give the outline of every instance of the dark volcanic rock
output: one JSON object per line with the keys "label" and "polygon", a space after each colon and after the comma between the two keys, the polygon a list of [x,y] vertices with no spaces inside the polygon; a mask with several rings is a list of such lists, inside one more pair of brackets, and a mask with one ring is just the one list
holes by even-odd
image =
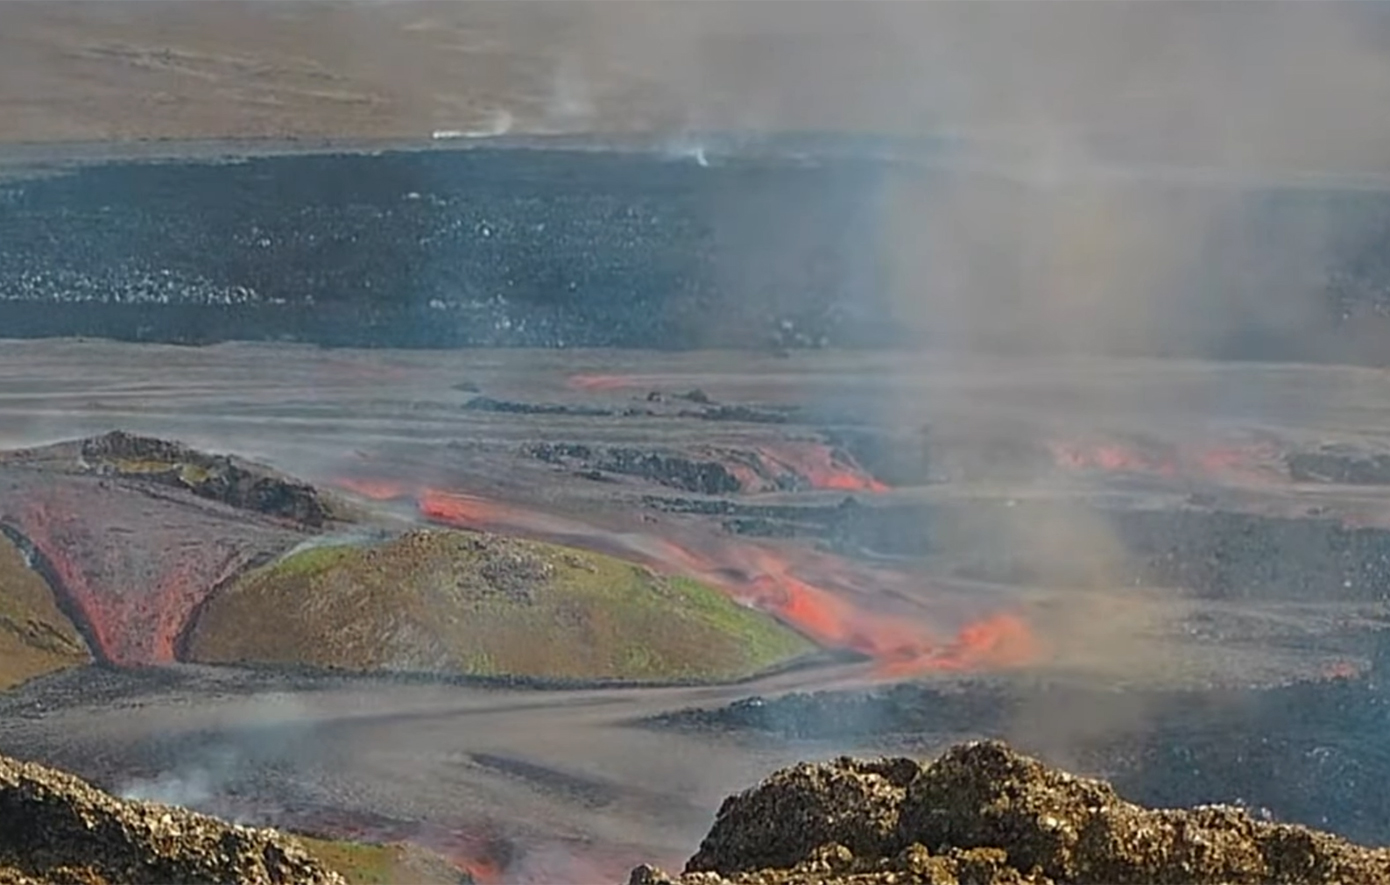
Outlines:
{"label": "dark volcanic rock", "polygon": [[537,415],[560,415],[582,417],[608,417],[615,414],[614,410],[598,407],[558,404],[521,402],[495,399],[490,397],[478,396],[470,400],[462,406],[463,410],[514,414]]}
{"label": "dark volcanic rock", "polygon": [[[1050,738],[1066,722],[1083,723],[1076,732],[1064,731],[1069,758],[1083,760],[1088,771],[1105,775],[1127,796],[1149,805],[1180,806],[1233,801],[1265,809],[1284,820],[1330,829],[1349,838],[1375,843],[1390,842],[1390,797],[1383,788],[1390,771],[1381,736],[1390,728],[1390,700],[1377,669],[1365,677],[1311,680],[1262,688],[1150,689],[978,680],[951,686],[904,684],[871,691],[838,691],[749,699],[722,708],[685,710],[650,722],[650,726],[763,735],[780,742],[875,740],[916,747],[937,745],[937,735],[1016,736],[1025,749],[1046,751],[1056,746]],[[1383,662],[1387,641],[1370,651]],[[1025,724],[1040,722],[1036,740]],[[1113,727],[1091,727],[1096,723],[1116,723]]]}
{"label": "dark volcanic rock", "polygon": [[1390,485],[1390,455],[1346,453],[1331,451],[1293,453],[1286,460],[1291,478],[1300,482],[1315,482],[1357,485]]}
{"label": "dark volcanic rock", "polygon": [[348,520],[349,514],[314,487],[284,475],[268,467],[228,455],[212,455],[175,442],[114,431],[101,436],[37,448],[0,453],[0,467],[7,465],[25,467],[63,475],[80,474],[117,478],[134,482],[147,482],[190,492],[199,497],[267,516],[288,519],[315,529],[332,520]]}
{"label": "dark volcanic rock", "polygon": [[570,468],[585,475],[609,473],[635,477],[685,491],[712,496],[731,494],[802,490],[828,487],[837,482],[857,488],[875,487],[876,481],[845,453],[810,441],[758,449],[741,449],[707,446],[692,447],[688,450],[650,449],[570,443],[543,443],[527,446],[526,452],[537,459]]}
{"label": "dark volcanic rock", "polygon": [[313,486],[276,473],[267,468],[229,456],[205,454],[178,443],[116,431],[81,442],[81,459],[99,473],[141,478],[171,486],[188,489],[198,496],[267,515],[287,518],[314,527],[320,527],[333,515],[329,505]]}
{"label": "dark volcanic rock", "polygon": [[821,845],[833,842],[846,846],[856,855],[892,853],[897,840],[898,818],[907,787],[918,774],[918,766],[908,759],[865,761],[842,758],[824,765],[801,764],[777,773],[758,788],[724,801],[712,830],[687,865],[687,871],[741,872],[795,865]]}
{"label": "dark volcanic rock", "polygon": [[527,447],[528,454],[542,461],[569,466],[574,469],[599,473],[608,472],[637,477],[687,491],[710,495],[726,494],[744,491],[743,484],[725,465],[716,460],[699,460],[672,452],[648,451],[625,447],[595,447],[583,444],[541,443]]}
{"label": "dark volcanic rock", "polygon": [[[658,151],[493,148],[267,156],[213,161],[115,162],[6,182],[0,215],[0,329],[13,336],[98,336],[194,344],[233,339],[290,339],[338,346],[728,347],[919,346],[924,342],[995,347],[1045,346],[1025,310],[1005,299],[974,312],[988,321],[977,342],[961,341],[952,324],[923,328],[902,318],[900,274],[916,293],[934,268],[915,269],[916,253],[935,254],[922,239],[920,210],[941,190],[979,186],[985,202],[998,197],[1027,217],[1032,189],[931,165],[885,160],[880,148],[826,150],[800,144],[727,154],[708,167]],[[1221,236],[1304,239],[1311,223],[1337,241],[1325,285],[1279,286],[1277,262],[1254,262],[1238,249],[1204,256],[1181,288],[1191,300],[1174,313],[1226,319],[1198,337],[1183,323],[1151,322],[1127,349],[1148,355],[1383,363],[1390,320],[1384,241],[1385,194],[1298,188],[1221,193],[1240,207]],[[1211,198],[1205,187],[1155,183],[1138,197],[1146,207]],[[1124,334],[1066,342],[1111,350]]]}
{"label": "dark volcanic rock", "polygon": [[926,766],[906,759],[800,765],[775,773],[757,787],[725,801],[710,832],[677,881],[648,867],[634,871],[631,882],[742,883],[840,882],[845,883],[1022,883],[1244,885],[1271,883],[1381,883],[1390,878],[1390,850],[1359,847],[1331,835],[1296,826],[1257,821],[1240,809],[1213,806],[1184,810],[1150,810],[1122,800],[1108,784],[1055,770],[996,741],[957,745]]}
{"label": "dark volcanic rock", "polygon": [[163,885],[176,882],[185,885],[342,885],[344,880],[311,857],[298,842],[277,832],[231,825],[204,815],[150,803],[121,801],[70,775],[0,756],[0,882],[67,883],[89,885]]}
{"label": "dark volcanic rock", "polygon": [[809,162],[771,155],[702,166],[655,152],[475,148],[471,149],[257,157],[239,161],[119,162],[8,184],[0,213],[0,326],[11,336],[91,335],[187,343],[237,339],[284,339],[348,346],[655,346],[803,344],[879,337],[888,325],[875,310],[862,308],[846,323],[843,303],[881,290],[871,261],[881,164],[846,158]]}

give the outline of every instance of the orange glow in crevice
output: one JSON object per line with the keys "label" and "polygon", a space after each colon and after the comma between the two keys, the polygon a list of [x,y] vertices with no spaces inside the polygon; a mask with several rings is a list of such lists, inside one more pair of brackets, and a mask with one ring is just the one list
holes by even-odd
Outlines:
{"label": "orange glow in crevice", "polygon": [[1054,463],[1061,469],[1076,471],[1094,471],[1154,474],[1167,477],[1218,478],[1241,478],[1252,481],[1267,481],[1279,473],[1268,466],[1278,454],[1272,446],[1262,445],[1165,446],[1148,448],[1112,442],[1092,442],[1071,441],[1048,443]]}
{"label": "orange glow in crevice", "polygon": [[759,456],[771,466],[801,477],[814,489],[880,493],[888,491],[889,487],[875,478],[853,461],[842,456],[834,449],[821,443],[807,442],[782,443],[774,447],[763,447],[758,450]]}
{"label": "orange glow in crevice", "polygon": [[[1043,649],[1024,621],[1013,614],[999,613],[974,621],[949,638],[916,619],[869,610],[840,595],[793,574],[793,563],[782,552],[751,544],[723,544],[715,555],[705,555],[662,538],[607,533],[563,518],[533,512],[474,496],[426,488],[413,493],[420,514],[430,521],[461,528],[534,535],[573,544],[580,543],[639,562],[661,572],[691,577],[722,589],[737,601],[776,616],[826,648],[856,651],[877,661],[880,675],[898,677],[936,670],[994,669],[1025,665],[1038,659]],[[391,483],[338,481],[341,486],[383,498],[400,498],[411,494],[406,488]],[[815,559],[816,568],[830,567]]]}

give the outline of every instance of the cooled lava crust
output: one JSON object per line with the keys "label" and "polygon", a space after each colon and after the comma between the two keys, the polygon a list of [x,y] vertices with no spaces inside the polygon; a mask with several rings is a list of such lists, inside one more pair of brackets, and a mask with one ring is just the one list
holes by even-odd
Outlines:
{"label": "cooled lava crust", "polygon": [[1126,797],[1158,806],[1240,801],[1283,820],[1332,829],[1343,836],[1378,844],[1385,842],[1390,803],[1382,787],[1387,772],[1381,737],[1390,726],[1390,699],[1385,672],[1390,669],[1390,632],[1377,634],[1379,646],[1365,650],[1376,663],[1365,675],[1307,679],[1282,685],[1211,687],[1169,690],[1043,677],[969,679],[957,684],[901,684],[868,691],[827,691],[748,699],[718,708],[692,708],[649,719],[645,726],[813,748],[852,745],[925,750],[954,734],[1006,738],[1028,752],[1065,758],[1112,781]]}
{"label": "cooled lava crust", "polygon": [[843,759],[821,764],[802,764],[775,773],[758,786],[724,801],[713,827],[680,876],[674,878],[648,866],[633,871],[629,885],[807,885],[811,883],[961,885],[1140,885],[1145,882],[1178,885],[1333,885],[1374,885],[1390,878],[1390,850],[1359,847],[1324,832],[1252,818],[1245,810],[1215,805],[1185,810],[1150,810],[1123,800],[1109,784],[1057,771],[996,741],[956,745],[926,765],[909,758]]}
{"label": "cooled lava crust", "polygon": [[66,773],[0,756],[0,881],[8,885],[156,885],[175,882],[185,885],[347,885],[342,877],[309,855],[299,842],[276,831],[235,826],[204,815],[166,806],[119,800]]}
{"label": "cooled lava crust", "polygon": [[[620,150],[602,142],[541,149],[487,147],[245,157],[229,147],[224,156],[153,163],[120,161],[10,175],[0,190],[0,329],[19,337],[100,336],[129,340],[196,344],[227,340],[292,340],[340,346],[441,347],[465,346],[711,348],[916,347],[937,332],[903,324],[889,254],[900,236],[883,206],[892,199],[929,206],[963,184],[960,172],[931,172],[932,147],[888,161],[902,147],[854,141],[849,148],[828,136],[764,138],[756,149],[725,151],[710,164],[656,150]],[[1386,331],[1384,194],[1272,187],[1231,197],[1252,224],[1332,226],[1327,236],[1340,242],[1319,283],[1297,293],[1281,313],[1307,318],[1295,328],[1263,327],[1255,320],[1204,339],[1181,324],[1168,332],[1145,328],[1139,355],[1180,355],[1210,358],[1384,364]],[[1213,299],[1242,298],[1220,275],[1234,270],[1207,256],[1214,279],[1184,286],[1204,299],[1199,310],[1221,314]],[[1159,183],[1144,195],[1160,203],[1211,197],[1210,188]],[[981,192],[1026,206],[1025,188],[984,180]],[[1017,306],[1003,301],[979,314],[1010,328]]]}

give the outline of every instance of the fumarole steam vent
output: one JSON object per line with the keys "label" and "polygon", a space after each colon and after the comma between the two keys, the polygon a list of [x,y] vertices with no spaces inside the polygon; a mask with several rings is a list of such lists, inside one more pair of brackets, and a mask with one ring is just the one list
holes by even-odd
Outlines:
{"label": "fumarole steam vent", "polygon": [[238,827],[211,817],[152,803],[119,800],[70,775],[40,766],[0,756],[0,883],[7,885],[114,885],[121,882],[136,885],[343,885],[344,879],[312,858],[297,841],[272,830]]}

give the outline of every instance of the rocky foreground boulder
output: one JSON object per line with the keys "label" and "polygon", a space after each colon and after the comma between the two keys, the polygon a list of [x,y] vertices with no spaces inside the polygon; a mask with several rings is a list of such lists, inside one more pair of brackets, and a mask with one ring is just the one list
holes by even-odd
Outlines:
{"label": "rocky foreground boulder", "polygon": [[844,758],[825,764],[802,764],[777,772],[757,787],[725,800],[712,829],[678,877],[647,866],[633,870],[629,885],[810,885],[815,882],[848,885],[1062,885],[1294,885],[1375,885],[1390,882],[1390,850],[1357,846],[1332,835],[1297,826],[1254,819],[1242,809],[1214,806],[1183,810],[1150,810],[1122,800],[1108,783],[1069,775],[993,741],[958,744],[929,765],[905,758],[864,761]]}
{"label": "rocky foreground boulder", "polygon": [[203,815],[151,803],[118,800],[70,774],[0,756],[0,885],[168,885],[344,885],[344,879],[309,855],[297,841],[273,830],[240,827]]}

